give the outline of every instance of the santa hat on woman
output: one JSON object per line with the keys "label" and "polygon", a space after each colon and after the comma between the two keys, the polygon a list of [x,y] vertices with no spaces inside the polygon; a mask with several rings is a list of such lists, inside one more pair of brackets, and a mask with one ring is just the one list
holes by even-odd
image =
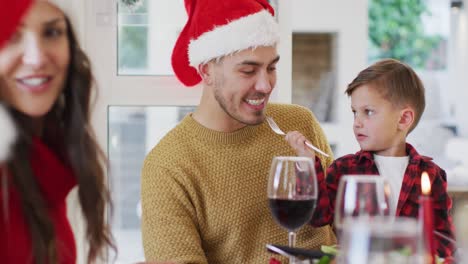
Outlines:
{"label": "santa hat on woman", "polygon": [[274,16],[274,10],[266,0],[185,0],[185,5],[188,16],[187,23],[181,32],[173,50],[172,57],[172,64],[175,74],[182,83],[187,86],[193,86],[197,84],[201,81],[201,77],[196,69],[200,64],[205,63],[215,58],[221,57],[242,50],[262,46],[274,46],[279,40],[279,28]]}
{"label": "santa hat on woman", "polygon": [[[15,31],[16,27],[23,15],[27,10],[31,3],[31,0],[0,0],[0,15],[1,19],[0,30],[0,50],[4,44],[11,36]],[[16,130],[9,114],[0,102],[0,129],[1,133],[0,140],[0,162],[5,161],[10,153],[10,149],[16,138]]]}
{"label": "santa hat on woman", "polygon": [[25,13],[31,3],[31,0],[0,0],[0,7],[1,5],[0,12],[1,21],[0,28],[0,49],[6,40],[8,40],[11,35],[15,30],[17,25],[21,19],[23,14]]}
{"label": "santa hat on woman", "polygon": [[[28,8],[32,2],[31,0],[0,0],[0,15],[1,19],[0,30],[0,49],[5,41],[13,34],[15,30],[17,25]],[[80,1],[66,0],[38,0],[41,1],[46,1],[50,2],[62,10],[69,19],[72,24],[77,20],[76,13],[72,11],[76,6],[76,4],[72,4]]]}

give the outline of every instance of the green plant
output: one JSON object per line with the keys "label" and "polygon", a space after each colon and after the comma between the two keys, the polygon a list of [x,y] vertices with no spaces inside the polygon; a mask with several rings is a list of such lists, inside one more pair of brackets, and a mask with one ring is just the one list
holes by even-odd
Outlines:
{"label": "green plant", "polygon": [[135,10],[142,5],[142,0],[119,0],[120,4],[121,4],[130,10]]}
{"label": "green plant", "polygon": [[[430,15],[424,0],[369,0],[369,32],[370,50],[369,59],[372,61],[383,58],[394,58],[407,63],[417,68],[425,68],[434,50],[438,47],[442,40],[441,36],[429,36],[425,34],[422,19],[422,15]],[[438,65],[435,67],[442,67]],[[439,62],[438,64],[444,64]]]}

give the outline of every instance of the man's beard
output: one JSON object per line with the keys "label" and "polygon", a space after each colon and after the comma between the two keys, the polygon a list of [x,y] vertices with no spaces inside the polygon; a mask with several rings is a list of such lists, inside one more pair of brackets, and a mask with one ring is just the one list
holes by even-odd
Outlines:
{"label": "man's beard", "polygon": [[258,117],[262,117],[259,119],[255,119],[254,121],[250,121],[243,119],[241,115],[239,112],[236,116],[235,110],[231,111],[229,109],[228,103],[222,95],[220,91],[221,90],[217,88],[223,83],[220,81],[215,83],[214,96],[219,105],[228,116],[237,121],[243,124],[248,125],[257,125],[261,124],[264,120],[265,119],[264,110],[260,110],[255,112],[254,115]]}

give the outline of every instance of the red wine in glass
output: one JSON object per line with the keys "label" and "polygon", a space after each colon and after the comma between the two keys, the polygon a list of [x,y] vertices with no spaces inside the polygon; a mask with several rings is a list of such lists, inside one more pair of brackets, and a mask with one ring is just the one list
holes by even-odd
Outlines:
{"label": "red wine in glass", "polygon": [[311,219],[315,209],[316,205],[316,198],[312,198],[308,199],[304,198],[300,199],[294,199],[290,200],[286,199],[279,199],[269,198],[269,205],[273,216],[276,221],[283,227],[288,230],[296,230],[305,224]]}

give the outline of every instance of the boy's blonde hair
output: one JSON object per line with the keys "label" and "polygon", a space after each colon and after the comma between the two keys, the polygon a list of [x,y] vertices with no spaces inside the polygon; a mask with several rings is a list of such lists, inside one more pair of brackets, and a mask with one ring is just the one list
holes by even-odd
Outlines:
{"label": "boy's blonde hair", "polygon": [[401,107],[409,105],[415,111],[414,121],[408,133],[410,133],[417,125],[425,109],[425,90],[421,80],[411,67],[397,60],[391,59],[384,59],[373,64],[360,72],[354,80],[349,84],[345,93],[350,97],[354,90],[363,85],[368,85],[375,89],[387,100],[391,102],[394,106]]}

